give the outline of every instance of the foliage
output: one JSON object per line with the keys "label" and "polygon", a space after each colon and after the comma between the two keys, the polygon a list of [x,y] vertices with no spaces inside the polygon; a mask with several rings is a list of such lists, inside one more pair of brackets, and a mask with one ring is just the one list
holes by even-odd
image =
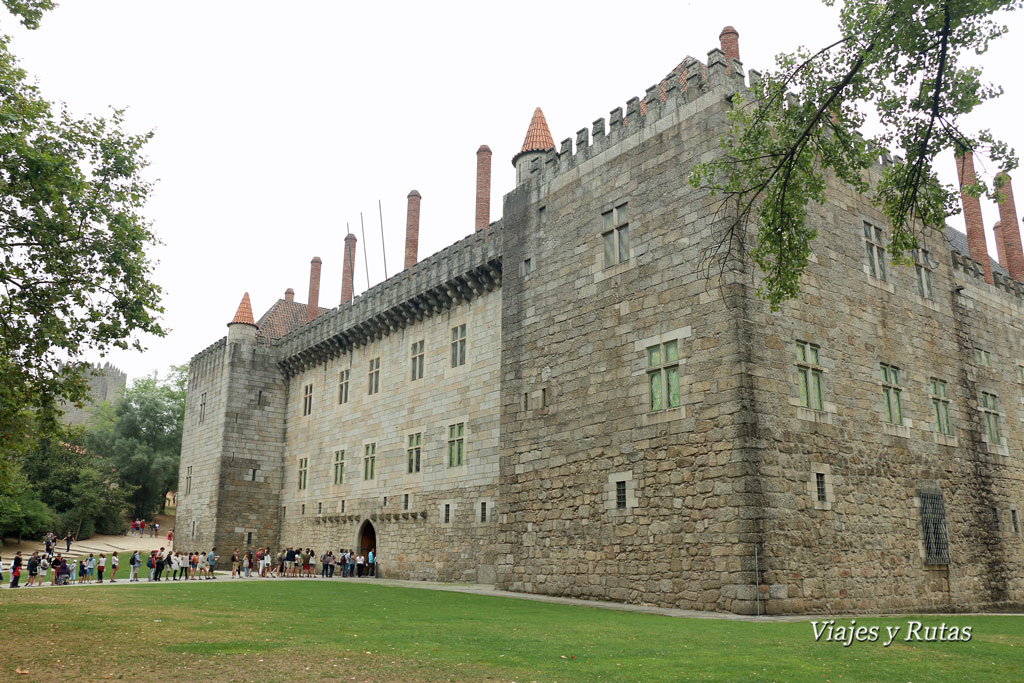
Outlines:
{"label": "foliage", "polygon": [[14,496],[0,496],[0,535],[15,535],[20,539],[24,537],[40,537],[48,531],[53,529],[56,522],[56,517],[52,511],[38,496],[33,490],[26,485],[22,485]]}
{"label": "foliage", "polygon": [[[83,354],[117,348],[141,348],[138,333],[164,334],[155,316],[160,312],[160,288],[151,281],[152,265],[144,252],[157,241],[141,211],[151,187],[140,175],[147,164],[140,151],[152,134],[132,135],[123,131],[123,111],[115,110],[109,118],[75,118],[63,107],[57,110],[39,94],[9,50],[9,38],[0,35],[0,284],[0,461],[31,447],[30,435],[40,429],[56,430],[55,408],[61,401],[80,402],[86,395]],[[53,7],[52,0],[4,0],[5,5],[29,28],[37,27],[43,12]],[[13,475],[9,461],[0,466],[0,474]],[[10,491],[10,479],[0,485]]]}
{"label": "foliage", "polygon": [[149,519],[163,504],[166,492],[176,487],[183,426],[187,372],[187,365],[173,367],[167,377],[160,379],[154,374],[134,381],[121,400],[114,406],[99,413],[85,439],[89,449],[103,456],[117,472],[125,487],[132,490],[130,497],[132,515]]}
{"label": "foliage", "polygon": [[47,430],[38,433],[20,460],[22,479],[17,486],[16,500],[32,498],[54,512],[40,530],[39,526],[22,530],[0,523],[0,532],[38,535],[40,531],[52,530],[61,534],[69,530],[78,538],[87,538],[98,530],[102,533],[122,532],[131,489],[123,484],[117,474],[104,459],[83,447],[84,434],[81,429],[61,426],[55,434]]}
{"label": "foliage", "polygon": [[[959,188],[939,185],[933,166],[936,155],[949,148],[980,151],[1008,171],[1018,163],[1011,149],[984,130],[971,136],[958,128],[960,117],[1002,92],[998,87],[982,84],[980,69],[961,66],[961,57],[970,52],[981,54],[1007,29],[993,18],[997,11],[1020,9],[1021,0],[887,0],[846,0],[840,14],[840,39],[813,54],[805,49],[777,57],[777,67],[751,88],[748,99],[734,96],[730,133],[720,139],[724,156],[695,166],[690,181],[726,198],[730,229],[723,243],[733,249],[749,220],[758,222],[757,242],[750,255],[765,276],[758,293],[776,309],[781,302],[796,297],[816,231],[805,222],[808,203],[825,201],[826,171],[863,193],[870,191],[863,172],[878,161],[880,150],[898,148],[906,155],[885,168],[871,198],[893,222],[889,250],[895,263],[904,262],[925,228],[942,229],[945,217],[958,211]],[[867,140],[858,132],[870,117],[873,113],[882,132]],[[979,182],[973,193],[997,191]]]}

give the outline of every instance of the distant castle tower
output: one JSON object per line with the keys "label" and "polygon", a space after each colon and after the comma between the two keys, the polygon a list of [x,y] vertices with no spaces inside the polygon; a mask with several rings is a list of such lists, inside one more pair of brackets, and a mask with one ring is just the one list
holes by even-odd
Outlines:
{"label": "distant castle tower", "polygon": [[95,413],[99,404],[107,402],[113,403],[119,400],[125,392],[127,376],[124,372],[109,363],[102,365],[90,366],[88,381],[89,389],[89,396],[85,401],[82,409],[70,404],[63,406],[64,413],[62,418],[65,423],[71,425],[78,425],[87,423]]}

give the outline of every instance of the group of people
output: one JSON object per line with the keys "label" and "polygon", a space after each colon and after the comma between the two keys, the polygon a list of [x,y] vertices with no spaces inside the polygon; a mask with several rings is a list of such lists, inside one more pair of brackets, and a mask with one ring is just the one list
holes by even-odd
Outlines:
{"label": "group of people", "polygon": [[[0,586],[4,581],[4,572],[8,573],[10,588],[42,586],[49,573],[51,585],[104,583],[104,574],[109,567],[108,582],[115,583],[120,560],[118,552],[91,554],[86,557],[68,559],[49,550],[42,553],[35,551],[28,557],[23,557],[21,550],[6,564],[0,556]],[[208,552],[171,552],[162,548],[151,552],[145,558],[140,551],[134,551],[129,558],[129,582],[139,582],[139,573],[148,570],[148,581],[214,579],[216,562],[215,547]]]}
{"label": "group of people", "polygon": [[343,577],[379,576],[379,563],[372,548],[366,555],[356,554],[354,550],[340,549],[337,555],[331,549],[318,555],[312,548],[295,548],[290,546],[275,555],[269,547],[241,551],[236,548],[231,558],[232,578],[250,578],[254,570],[260,578],[295,577],[315,578],[316,574],[316,564],[320,564],[320,578],[333,578],[336,571]]}
{"label": "group of people", "polygon": [[[21,551],[17,551],[14,557],[7,564],[0,557],[0,586],[4,581],[4,570],[10,577],[10,588],[42,586],[49,573],[51,585],[66,585],[74,583],[104,583],[104,574],[108,567],[108,557],[103,552],[97,556],[91,552],[88,557],[75,558],[70,560],[57,553],[34,551],[28,558],[23,557]],[[119,566],[119,558],[117,553],[111,553],[109,559],[109,582],[116,582],[115,576]],[[27,577],[23,587],[20,583],[23,577]]]}
{"label": "group of people", "polygon": [[144,520],[136,519],[131,522],[128,528],[128,535],[143,537],[148,529],[149,535],[154,538],[158,536],[160,527],[159,523],[155,521],[147,522]]}

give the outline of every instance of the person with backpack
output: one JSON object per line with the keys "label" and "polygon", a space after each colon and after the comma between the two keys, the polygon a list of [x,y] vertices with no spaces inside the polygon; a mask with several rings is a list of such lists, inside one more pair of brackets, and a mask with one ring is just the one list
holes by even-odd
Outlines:
{"label": "person with backpack", "polygon": [[138,582],[138,573],[141,560],[140,552],[136,550],[131,557],[129,562],[130,564],[130,575],[129,582]]}

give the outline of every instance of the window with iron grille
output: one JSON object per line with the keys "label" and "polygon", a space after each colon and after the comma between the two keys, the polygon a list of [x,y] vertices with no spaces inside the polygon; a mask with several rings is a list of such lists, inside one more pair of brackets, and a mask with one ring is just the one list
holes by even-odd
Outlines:
{"label": "window with iron grille", "polygon": [[487,503],[482,501],[480,505],[480,522],[487,522]]}
{"label": "window with iron grille", "polygon": [[369,361],[368,384],[368,394],[372,395],[379,392],[380,359],[380,356]]}
{"label": "window with iron grille", "polygon": [[801,406],[817,410],[823,410],[822,385],[822,370],[819,363],[820,348],[816,345],[801,341],[796,341],[796,347],[797,369]]}
{"label": "window with iron grille", "polygon": [[604,250],[604,267],[607,268],[629,260],[629,243],[628,204],[622,204],[612,210],[602,214],[604,231],[602,235]]}
{"label": "window with iron grille", "polygon": [[982,392],[982,400],[981,411],[984,417],[986,430],[987,442],[993,445],[1001,445],[1001,439],[1000,415],[998,411],[998,395]]}
{"label": "window with iron grille", "polygon": [[423,378],[424,370],[424,339],[411,344],[411,382]]}
{"label": "window with iron grille", "polygon": [[1000,516],[999,511],[997,507],[992,507],[991,510],[992,511],[993,527],[994,531],[998,532],[1001,530],[1000,521]]}
{"label": "window with iron grille", "polygon": [[864,237],[870,275],[875,278],[883,281],[887,280],[885,261],[886,249],[882,229],[865,222],[863,227]]}
{"label": "window with iron grille", "polygon": [[313,384],[309,384],[304,386],[303,411],[303,416],[311,415],[313,395]]}
{"label": "window with iron grille", "polygon": [[408,510],[409,508],[409,494],[404,494],[403,505],[403,510]]}
{"label": "window with iron grille", "polygon": [[816,472],[816,493],[818,502],[826,502],[827,498],[825,478],[825,474],[821,472]]}
{"label": "window with iron grille", "polygon": [[918,293],[923,298],[928,299],[932,299],[931,274],[932,270],[928,250],[924,249],[914,249],[915,268],[917,277]]}
{"label": "window with iron grille", "polygon": [[462,324],[451,329],[451,367],[457,367],[465,364],[466,360],[466,324]]}
{"label": "window with iron grille", "polygon": [[408,473],[416,473],[420,472],[421,466],[421,445],[422,437],[421,433],[416,433],[408,435],[408,446],[407,450],[408,460]]}
{"label": "window with iron grille", "polygon": [[921,503],[920,513],[925,549],[925,563],[932,565],[948,565],[950,560],[948,537],[943,499],[941,493],[923,492],[917,492]]}
{"label": "window with iron grille", "polygon": [[627,506],[627,496],[626,481],[621,480],[616,482],[616,509],[625,509]]}
{"label": "window with iron grille", "polygon": [[444,523],[446,524],[450,523],[450,504],[445,504],[444,509]]}
{"label": "window with iron grille", "polygon": [[947,396],[947,387],[945,381],[935,378],[930,378],[929,384],[930,394],[929,398],[933,409],[933,418],[935,422],[935,430],[939,433],[946,435],[952,435],[952,430],[949,415],[949,400]]}
{"label": "window with iron grille", "polygon": [[886,421],[893,424],[902,424],[901,390],[899,383],[899,368],[882,363],[880,367]]}
{"label": "window with iron grille", "polygon": [[349,394],[349,384],[350,370],[346,369],[339,372],[339,391],[338,404],[344,404],[348,402]]}

